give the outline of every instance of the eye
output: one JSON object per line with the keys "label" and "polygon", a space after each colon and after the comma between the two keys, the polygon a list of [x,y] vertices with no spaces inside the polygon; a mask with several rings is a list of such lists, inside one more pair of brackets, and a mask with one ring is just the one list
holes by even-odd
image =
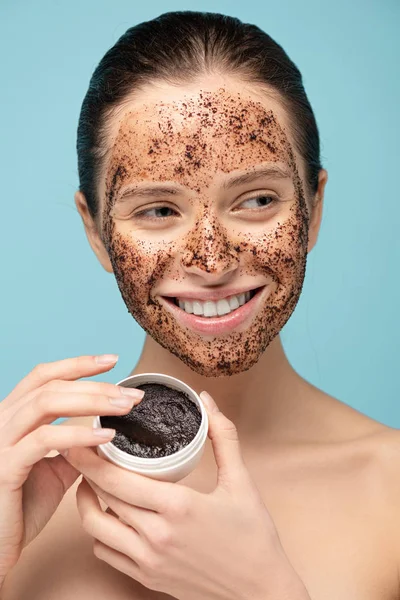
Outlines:
{"label": "eye", "polygon": [[[174,215],[165,214],[166,212],[171,211],[177,215],[179,213],[167,205],[163,205],[157,206],[152,208],[141,211],[133,215],[136,218],[145,220],[156,221],[163,221]],[[261,201],[262,205],[251,211],[257,213],[258,209],[263,210],[267,209],[271,206],[279,202],[278,198],[272,195],[265,194],[251,197],[242,201],[241,205],[247,202],[254,201]],[[159,210],[161,212],[161,216],[145,216],[154,211],[156,214]]]}
{"label": "eye", "polygon": [[[169,216],[164,214],[167,211],[172,211],[176,213],[177,214],[175,210],[165,205],[161,205],[163,206],[154,207],[150,209],[145,210],[135,214],[134,216],[137,218],[140,218],[152,220],[157,220],[162,221],[169,218]],[[149,213],[153,211],[159,211],[163,212],[160,218],[152,216],[149,217],[143,216],[147,213]]]}
{"label": "eye", "polygon": [[260,195],[254,196],[244,200],[241,204],[241,205],[247,202],[254,201],[262,201],[262,204],[263,203],[261,207],[256,207],[256,209],[259,208],[264,209],[262,208],[267,208],[279,202],[278,198],[272,195],[268,195],[266,194],[264,195]]}

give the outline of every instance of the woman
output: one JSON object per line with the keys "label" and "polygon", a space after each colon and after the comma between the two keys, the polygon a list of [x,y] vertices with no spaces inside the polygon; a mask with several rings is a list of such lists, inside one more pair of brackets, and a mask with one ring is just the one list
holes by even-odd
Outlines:
{"label": "woman", "polygon": [[[107,398],[121,399],[121,389],[109,383],[77,381],[110,370],[116,358],[100,363],[93,357],[81,357],[37,366],[0,405],[1,435],[0,573],[4,600],[58,598],[174,598],[197,599],[263,598],[381,600],[398,598],[398,503],[398,432],[367,417],[306,382],[288,363],[279,334],[298,303],[305,275],[307,256],[318,239],[327,174],[320,164],[318,128],[298,70],[281,47],[257,27],[218,14],[175,11],[129,29],[98,64],[82,106],[78,131],[79,190],[74,198],[92,248],[105,270],[114,274],[129,312],[147,333],[142,354],[131,375],[154,370],[178,377],[201,394],[210,416],[209,440],[200,466],[177,485],[157,482],[120,469],[99,458],[93,449],[105,439],[90,433],[94,414],[125,414],[133,406],[111,406]],[[60,427],[49,425],[59,416],[71,417]]]}

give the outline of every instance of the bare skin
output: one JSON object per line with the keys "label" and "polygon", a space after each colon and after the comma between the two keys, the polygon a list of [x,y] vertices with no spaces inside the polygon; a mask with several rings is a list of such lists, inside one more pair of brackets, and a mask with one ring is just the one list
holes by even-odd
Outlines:
{"label": "bare skin", "polygon": [[[205,78],[199,85],[176,89],[164,85],[151,88],[114,118],[104,176],[100,185],[101,211],[98,221],[93,224],[83,195],[78,191],[75,198],[90,244],[104,268],[115,275],[127,308],[147,333],[142,353],[131,375],[155,370],[180,378],[197,391],[207,390],[237,428],[245,462],[277,527],[287,555],[314,600],[393,600],[398,597],[399,528],[397,515],[400,499],[399,472],[400,440],[397,430],[384,426],[317,389],[297,374],[285,356],[279,332],[292,314],[301,292],[307,255],[315,245],[321,221],[326,172],[321,170],[318,191],[313,199],[306,194],[304,164],[294,148],[287,117],[278,101],[236,80]],[[80,477],[66,494],[58,510],[43,532],[28,546],[5,583],[3,600],[38,599],[103,598],[153,600],[170,597],[150,590],[96,558],[92,551],[93,541],[82,528],[74,499]],[[269,286],[269,294],[252,322],[222,338],[199,336],[176,322],[159,297],[173,291],[236,286]],[[264,163],[290,166],[292,177],[286,180],[265,180],[222,194],[224,175]],[[130,199],[125,203],[116,201],[124,188],[140,181],[177,181],[187,189],[178,198]],[[180,483],[206,493],[216,484],[216,468],[209,439],[200,466]],[[232,206],[271,192],[284,201],[256,217],[249,217],[250,210],[232,218]],[[156,204],[170,207],[182,214],[182,221],[167,220],[168,225],[152,225],[131,218],[132,211],[155,209]],[[210,102],[209,129],[188,115],[206,98]],[[248,109],[239,129],[220,111],[211,110],[229,105],[239,114]],[[156,146],[158,159],[152,164],[146,151],[158,131],[168,144]],[[243,138],[243,131],[254,131],[254,119],[272,117],[256,138]],[[186,147],[192,139],[190,155],[179,165],[178,141]],[[200,165],[193,166],[197,151],[193,142],[206,144]],[[93,416],[70,419],[66,424],[92,424]],[[221,128],[225,133],[221,138],[213,134]],[[168,121],[174,133],[169,136]]]}

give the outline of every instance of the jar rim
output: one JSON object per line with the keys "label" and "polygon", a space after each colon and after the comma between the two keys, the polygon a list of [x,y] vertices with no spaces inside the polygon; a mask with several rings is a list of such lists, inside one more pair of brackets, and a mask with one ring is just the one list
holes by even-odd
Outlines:
{"label": "jar rim", "polygon": [[[180,380],[171,376],[160,373],[142,373],[125,378],[115,385],[120,385],[127,382],[132,383],[123,387],[135,387],[140,384],[149,383],[159,383],[176,390],[184,392],[188,395],[189,399],[197,405],[201,414],[201,421],[197,432],[193,439],[185,446],[176,452],[166,456],[154,458],[139,457],[128,453],[116,447],[111,440],[97,447],[111,460],[119,462],[122,466],[131,467],[139,472],[152,472],[165,473],[175,469],[196,454],[203,446],[207,437],[208,431],[208,415],[200,398],[196,392],[186,384]],[[100,420],[100,416],[96,416],[94,422],[94,426],[101,426]]]}

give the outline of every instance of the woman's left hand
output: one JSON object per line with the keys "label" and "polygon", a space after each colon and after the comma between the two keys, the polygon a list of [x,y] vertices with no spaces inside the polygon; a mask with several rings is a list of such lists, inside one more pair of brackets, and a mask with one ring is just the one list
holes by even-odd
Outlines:
{"label": "woman's left hand", "polygon": [[[77,504],[84,530],[94,538],[94,555],[149,588],[183,600],[263,600],[274,599],[309,600],[309,595],[282,548],[276,528],[243,461],[236,428],[219,410],[209,394],[202,392],[201,396],[209,416],[209,433],[218,470],[217,487],[210,493],[200,493],[184,485],[159,481],[122,469],[101,458],[90,448],[71,448],[65,459],[85,476],[77,489]],[[101,498],[116,516],[102,510],[97,495]]]}

